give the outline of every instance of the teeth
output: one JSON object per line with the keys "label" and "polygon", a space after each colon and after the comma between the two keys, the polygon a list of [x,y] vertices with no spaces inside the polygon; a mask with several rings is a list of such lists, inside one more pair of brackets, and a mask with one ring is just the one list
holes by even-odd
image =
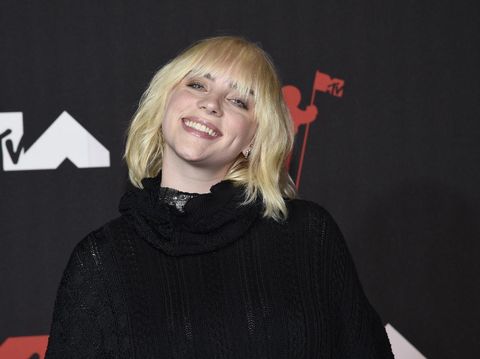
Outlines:
{"label": "teeth", "polygon": [[211,129],[202,124],[200,124],[196,122],[188,120],[184,122],[187,126],[206,133],[213,137],[217,136],[217,133]]}

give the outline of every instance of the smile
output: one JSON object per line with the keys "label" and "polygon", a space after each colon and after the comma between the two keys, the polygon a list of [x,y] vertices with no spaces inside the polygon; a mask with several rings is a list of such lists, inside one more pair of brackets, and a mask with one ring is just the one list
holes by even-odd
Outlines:
{"label": "smile", "polygon": [[[190,118],[183,118],[182,121],[184,128],[188,129],[191,133],[199,135],[199,134],[206,135],[211,138],[213,138],[221,136],[221,134],[219,130],[215,128],[210,128],[215,126],[208,126],[204,123],[197,121],[194,120]],[[192,132],[192,130],[194,131],[196,132]],[[205,136],[201,136],[199,137],[203,137]]]}

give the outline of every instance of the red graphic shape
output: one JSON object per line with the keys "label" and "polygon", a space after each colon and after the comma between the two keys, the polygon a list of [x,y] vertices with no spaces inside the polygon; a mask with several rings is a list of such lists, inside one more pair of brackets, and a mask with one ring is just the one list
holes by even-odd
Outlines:
{"label": "red graphic shape", "polygon": [[[294,128],[295,134],[297,134],[299,125],[306,125],[301,150],[295,183],[297,190],[299,187],[303,163],[309,131],[310,124],[315,120],[318,114],[318,110],[314,103],[316,92],[323,92],[336,97],[343,97],[344,80],[330,77],[330,76],[317,70],[315,74],[311,96],[310,104],[303,110],[298,107],[301,101],[301,93],[297,87],[290,85],[284,86],[282,90],[284,98],[294,123]],[[292,153],[290,153],[286,161],[286,167],[289,171]]]}
{"label": "red graphic shape", "polygon": [[292,118],[294,123],[295,135],[298,131],[298,127],[301,125],[313,122],[316,118],[318,113],[317,107],[313,104],[306,107],[305,110],[302,110],[298,107],[301,101],[301,94],[300,90],[296,87],[291,85],[287,85],[282,88],[283,95],[286,103],[288,107]]}
{"label": "red graphic shape", "polygon": [[[327,93],[336,97],[342,97],[343,95],[344,84],[344,80],[333,78],[326,74],[322,73],[317,70],[315,76],[313,90]],[[313,103],[313,97],[312,100]]]}
{"label": "red graphic shape", "polygon": [[40,336],[32,336],[12,337],[8,338],[4,341],[0,347],[0,359],[28,359],[37,354],[40,359],[44,359],[47,346],[48,342],[48,335],[44,335]]}

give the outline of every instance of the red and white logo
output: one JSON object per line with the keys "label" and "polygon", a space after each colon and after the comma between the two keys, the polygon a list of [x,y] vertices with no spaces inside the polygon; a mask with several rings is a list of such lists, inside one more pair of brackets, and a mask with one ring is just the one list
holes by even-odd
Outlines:
{"label": "red and white logo", "polygon": [[[309,105],[304,109],[299,108],[302,97],[301,91],[296,86],[290,85],[284,86],[282,89],[285,101],[289,109],[294,124],[295,136],[300,126],[304,125],[305,129],[302,140],[296,138],[295,142],[295,146],[300,145],[301,148],[299,157],[292,159],[292,154],[289,157],[286,164],[291,176],[295,183],[298,190],[299,187],[302,169],[309,132],[310,124],[317,120],[318,110],[315,101],[316,93],[320,92],[337,97],[343,97],[344,80],[330,77],[330,76],[317,70],[315,74]],[[294,149],[292,153],[298,152]],[[295,166],[292,166],[292,161]]]}

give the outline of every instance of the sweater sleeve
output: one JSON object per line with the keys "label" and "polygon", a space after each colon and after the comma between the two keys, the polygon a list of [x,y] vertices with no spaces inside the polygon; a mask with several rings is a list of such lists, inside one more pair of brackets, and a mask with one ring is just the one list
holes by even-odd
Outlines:
{"label": "sweater sleeve", "polygon": [[337,316],[338,331],[337,342],[338,354],[334,357],[345,359],[367,359],[393,358],[391,346],[381,319],[378,314],[369,302],[360,283],[354,263],[343,236],[333,217],[325,210],[324,234],[330,246],[332,263],[332,273],[334,273],[336,283],[334,293],[335,303],[338,309]]}
{"label": "sweater sleeve", "polygon": [[52,323],[46,355],[45,359],[64,358],[105,358],[112,357],[106,348],[112,340],[112,315],[107,294],[104,288],[103,269],[103,262],[101,253],[98,249],[96,234],[92,233],[79,243],[75,248],[64,271],[58,290],[55,303]]}

